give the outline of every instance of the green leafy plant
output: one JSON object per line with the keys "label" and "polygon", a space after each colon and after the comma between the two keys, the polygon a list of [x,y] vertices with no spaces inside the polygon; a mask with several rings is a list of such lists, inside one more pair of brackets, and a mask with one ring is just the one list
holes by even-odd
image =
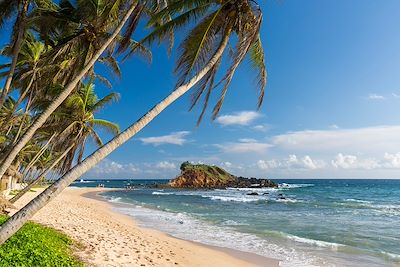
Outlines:
{"label": "green leafy plant", "polygon": [[[72,254],[73,241],[66,235],[54,229],[31,222],[29,222],[22,227],[15,235],[0,246],[0,266],[19,266],[23,267],[34,266],[84,266],[84,264],[77,259]],[[0,216],[0,226],[7,218],[4,216]]]}

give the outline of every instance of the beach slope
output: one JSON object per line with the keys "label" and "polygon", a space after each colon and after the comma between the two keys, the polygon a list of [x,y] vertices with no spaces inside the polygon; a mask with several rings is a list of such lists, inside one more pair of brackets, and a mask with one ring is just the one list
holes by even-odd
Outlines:
{"label": "beach slope", "polygon": [[[35,215],[33,220],[40,223],[62,231],[81,244],[75,254],[90,266],[199,266],[220,267],[224,266],[235,267],[259,266],[272,267],[278,266],[278,261],[246,253],[242,253],[224,249],[219,249],[202,245],[195,243],[174,238],[158,231],[141,228],[137,226],[131,217],[114,212],[111,205],[99,200],[82,196],[89,194],[94,194],[108,189],[84,188],[68,188],[59,196]],[[25,204],[38,193],[29,192],[15,204],[18,208]]]}

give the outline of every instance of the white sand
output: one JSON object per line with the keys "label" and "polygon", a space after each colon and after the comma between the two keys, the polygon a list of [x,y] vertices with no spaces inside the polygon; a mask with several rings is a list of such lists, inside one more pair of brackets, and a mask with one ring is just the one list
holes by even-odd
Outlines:
{"label": "white sand", "polygon": [[[75,254],[90,266],[177,266],[238,267],[257,266],[274,267],[278,266],[278,261],[250,254],[241,253],[223,249],[220,250],[171,237],[161,232],[138,227],[132,218],[112,211],[112,207],[108,203],[94,199],[84,197],[82,194],[97,192],[105,189],[69,188],[35,215],[33,220],[40,223],[62,231],[82,245]],[[15,204],[18,209],[38,193],[30,192],[23,197]]]}

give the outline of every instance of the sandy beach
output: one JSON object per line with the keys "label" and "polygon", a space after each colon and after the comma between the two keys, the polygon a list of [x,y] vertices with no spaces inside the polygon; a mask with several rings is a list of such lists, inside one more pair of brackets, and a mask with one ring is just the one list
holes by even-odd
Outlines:
{"label": "sandy beach", "polygon": [[[33,217],[33,221],[49,226],[62,231],[80,244],[75,254],[90,266],[197,266],[225,266],[236,267],[256,266],[273,267],[278,266],[278,261],[251,254],[228,249],[211,247],[188,241],[177,239],[158,231],[138,227],[133,218],[113,211],[110,204],[95,198],[87,198],[88,194],[94,196],[95,194],[108,189],[86,188],[68,188],[51,203],[42,209]],[[14,205],[19,209],[38,193],[29,192]]]}

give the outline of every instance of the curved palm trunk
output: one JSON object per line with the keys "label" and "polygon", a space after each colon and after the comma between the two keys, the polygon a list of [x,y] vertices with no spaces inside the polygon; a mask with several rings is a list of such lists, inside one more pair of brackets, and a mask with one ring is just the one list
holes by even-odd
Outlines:
{"label": "curved palm trunk", "polygon": [[73,90],[80,81],[93,66],[98,59],[105,50],[111,43],[119,33],[129,18],[135,8],[136,4],[132,4],[120,23],[113,33],[95,54],[85,67],[84,67],[70,83],[66,85],[64,90],[30,126],[25,133],[21,138],[11,150],[5,158],[3,162],[0,167],[0,178],[4,174],[22,148],[26,145],[33,136],[36,131],[42,126],[50,115],[60,106]]}
{"label": "curved palm trunk", "polygon": [[221,57],[228,43],[229,37],[228,33],[222,40],[219,48],[206,66],[195,76],[187,83],[179,87],[175,90],[167,97],[155,106],[141,118],[123,132],[114,138],[89,156],[81,163],[74,167],[58,180],[14,215],[0,227],[0,245],[2,244],[17,231],[22,227],[25,222],[29,219],[39,210],[59,194],[75,180],[90,169],[113,151],[132,137],[147,125],[167,107],[188,91],[208,73]]}
{"label": "curved palm trunk", "polygon": [[34,186],[40,182],[51,170],[63,159],[73,147],[73,145],[72,145],[66,149],[62,155],[60,155],[54,163],[48,168],[44,171],[34,180],[16,195],[8,201],[12,202],[10,203],[14,203],[23,196],[26,192],[30,191],[33,187]]}

